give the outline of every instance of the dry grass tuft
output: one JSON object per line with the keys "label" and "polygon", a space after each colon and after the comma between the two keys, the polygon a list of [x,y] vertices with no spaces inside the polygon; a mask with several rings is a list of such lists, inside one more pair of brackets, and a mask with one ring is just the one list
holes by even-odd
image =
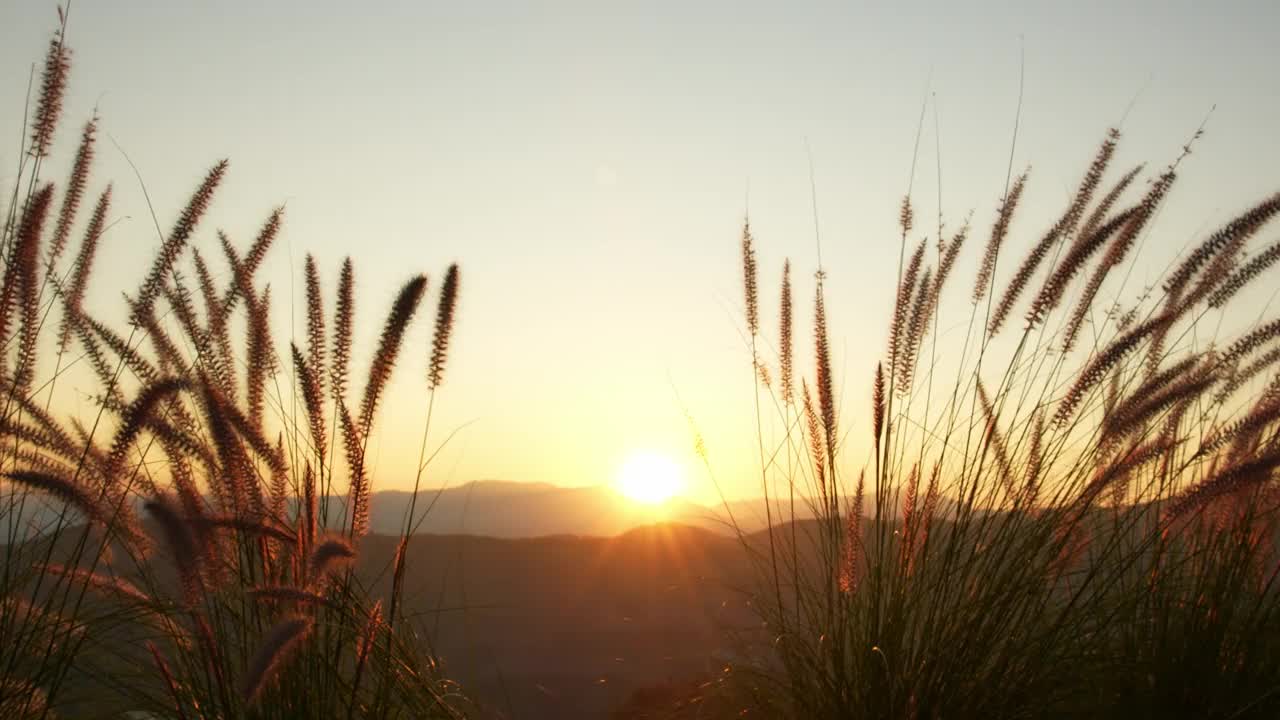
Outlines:
{"label": "dry grass tuft", "polygon": [[446,271],[440,294],[428,368],[428,385],[433,390],[440,386],[442,382],[451,337],[453,330],[460,283],[459,270],[457,264],[451,264]]}
{"label": "dry grass tuft", "polygon": [[281,621],[268,632],[261,648],[251,661],[244,680],[242,694],[245,702],[254,703],[266,685],[275,678],[288,656],[309,633],[314,622],[308,617],[293,617]]}
{"label": "dry grass tuft", "polygon": [[35,112],[31,124],[31,134],[30,155],[37,158],[47,158],[61,116],[71,63],[71,50],[64,44],[65,16],[60,27],[51,39],[43,67],[41,89]]}

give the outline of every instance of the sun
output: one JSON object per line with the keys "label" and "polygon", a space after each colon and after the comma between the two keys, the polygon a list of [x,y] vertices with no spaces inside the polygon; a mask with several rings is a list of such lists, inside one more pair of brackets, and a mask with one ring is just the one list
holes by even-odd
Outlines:
{"label": "sun", "polygon": [[616,487],[621,494],[635,502],[654,505],[662,503],[681,493],[685,487],[682,467],[670,457],[659,453],[646,451],[630,454],[620,468],[616,478]]}

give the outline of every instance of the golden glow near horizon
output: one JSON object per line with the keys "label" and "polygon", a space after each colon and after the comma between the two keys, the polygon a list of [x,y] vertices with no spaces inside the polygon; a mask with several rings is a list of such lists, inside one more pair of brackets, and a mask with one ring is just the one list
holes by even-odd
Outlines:
{"label": "golden glow near horizon", "polygon": [[648,451],[641,451],[630,454],[619,469],[614,485],[622,495],[633,501],[651,505],[663,503],[682,493],[685,488],[684,470],[670,457],[659,453]]}

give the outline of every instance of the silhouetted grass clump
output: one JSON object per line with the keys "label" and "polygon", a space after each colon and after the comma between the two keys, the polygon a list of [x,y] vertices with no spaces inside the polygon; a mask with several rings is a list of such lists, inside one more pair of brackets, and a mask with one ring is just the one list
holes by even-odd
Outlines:
{"label": "silhouetted grass clump", "polygon": [[[72,262],[63,259],[91,184],[98,119],[85,124],[70,176],[62,186],[44,179],[41,167],[54,148],[70,67],[65,15],[61,12],[31,122],[29,146],[4,220],[0,298],[0,471],[3,478],[4,562],[0,585],[0,714],[5,717],[106,716],[134,709],[169,718],[458,717],[465,706],[457,687],[441,676],[400,606],[398,582],[387,609],[350,570],[367,527],[372,478],[363,461],[380,403],[428,284],[424,274],[408,280],[388,314],[357,406],[349,400],[355,271],[349,258],[342,267],[332,337],[326,332],[321,273],[312,257],[305,258],[307,347],[290,346],[291,366],[282,366],[270,318],[271,289],[257,275],[284,224],[283,208],[274,209],[246,250],[223,232],[217,234],[226,269],[219,269],[193,244],[231,167],[225,160],[213,164],[160,244],[138,287],[126,295],[125,326],[115,329],[85,300],[99,246],[111,223],[111,186],[101,189]],[[422,358],[431,398],[442,382],[460,277],[455,264],[446,272],[433,345]],[[87,390],[93,413],[72,413],[69,394]],[[349,486],[346,502],[328,501],[343,481]],[[290,413],[294,397],[300,397],[305,419]],[[342,445],[342,463],[329,449]]]}
{"label": "silhouetted grass clump", "polygon": [[[871,375],[867,423],[837,417],[829,329],[832,314],[818,269],[814,304],[812,376],[792,392],[790,261],[784,267],[779,363],[786,387],[757,383],[757,406],[774,409],[759,418],[761,482],[772,509],[767,542],[742,539],[759,564],[761,581],[751,600],[765,624],[752,651],[717,683],[743,709],[784,717],[1273,717],[1280,713],[1280,369],[1280,320],[1250,321],[1250,308],[1232,308],[1252,283],[1275,282],[1276,246],[1253,244],[1280,211],[1280,194],[1264,198],[1197,243],[1145,294],[1129,288],[1125,272],[1176,187],[1177,171],[1190,146],[1130,198],[1144,166],[1112,172],[1120,132],[1109,129],[1061,216],[1047,222],[1021,260],[1008,263],[1016,238],[1036,221],[1015,216],[1030,175],[1014,177],[1001,198],[971,286],[951,293],[945,285],[971,227],[911,242],[914,214],[909,196],[900,210],[901,258],[886,351]],[[763,379],[757,289],[757,250],[745,229],[741,246],[754,375]],[[795,515],[794,503],[808,504],[819,519],[813,523],[778,523]],[[871,448],[861,464],[852,457],[854,445]],[[1125,308],[1110,306],[1111,297],[1137,297]],[[837,429],[866,433],[864,446]]]}

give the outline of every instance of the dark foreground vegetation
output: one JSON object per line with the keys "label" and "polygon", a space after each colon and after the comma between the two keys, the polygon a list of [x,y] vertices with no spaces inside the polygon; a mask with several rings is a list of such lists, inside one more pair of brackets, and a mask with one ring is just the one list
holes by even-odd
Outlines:
{"label": "dark foreground vegetation", "polygon": [[[98,118],[84,123],[69,179],[49,183],[41,170],[55,143],[70,66],[65,17],[51,41],[29,123],[29,144],[5,210],[0,295],[0,426],[5,542],[0,588],[0,717],[119,717],[126,709],[169,718],[461,717],[468,708],[455,684],[440,675],[403,603],[410,510],[395,552],[377,575],[364,578],[351,571],[369,524],[370,478],[364,456],[385,388],[398,361],[408,357],[424,382],[424,403],[429,404],[443,381],[460,275],[453,265],[439,276],[433,343],[424,350],[400,347],[429,290],[426,275],[407,277],[378,336],[354,327],[355,270],[349,259],[329,281],[309,256],[304,264],[306,339],[278,345],[270,324],[271,290],[255,277],[283,224],[283,209],[272,211],[248,245],[217,232],[222,258],[207,257],[193,241],[230,166],[218,161],[208,170],[178,217],[159,235],[153,262],[125,299],[125,322],[115,329],[83,301],[113,218],[111,187],[92,176]],[[359,394],[350,358],[356,342],[377,343]],[[24,528],[37,504],[56,500],[62,511],[40,528]],[[88,417],[68,412],[67,396],[86,387],[95,409]],[[369,588],[381,582],[391,588],[376,598]],[[349,488],[336,502],[331,490]],[[16,542],[34,533],[41,542]]]}
{"label": "dark foreground vegetation", "polygon": [[[772,643],[723,687],[742,705],[772,717],[1273,717],[1280,713],[1280,533],[1278,527],[1280,440],[1280,316],[1268,307],[1280,245],[1263,234],[1280,211],[1280,193],[1242,201],[1242,210],[1214,231],[1200,235],[1146,288],[1133,278],[1157,269],[1140,251],[1158,249],[1173,228],[1160,227],[1161,208],[1179,199],[1177,178],[1201,130],[1164,165],[1114,167],[1122,136],[1108,130],[1061,216],[1024,219],[1017,212],[1030,175],[1011,176],[984,236],[970,222],[917,229],[911,195],[901,203],[898,287],[883,359],[868,375],[861,413],[838,407],[821,268],[816,277],[812,321],[813,371],[806,379],[795,363],[790,265],[783,264],[777,335],[766,338],[761,325],[756,243],[746,227],[742,235],[745,302],[759,409],[760,488],[774,500],[774,518],[787,519],[798,502],[821,518],[809,533],[781,524],[756,557],[759,607]],[[977,241],[973,278],[954,273]],[[849,466],[853,448],[869,448],[861,467]]]}

